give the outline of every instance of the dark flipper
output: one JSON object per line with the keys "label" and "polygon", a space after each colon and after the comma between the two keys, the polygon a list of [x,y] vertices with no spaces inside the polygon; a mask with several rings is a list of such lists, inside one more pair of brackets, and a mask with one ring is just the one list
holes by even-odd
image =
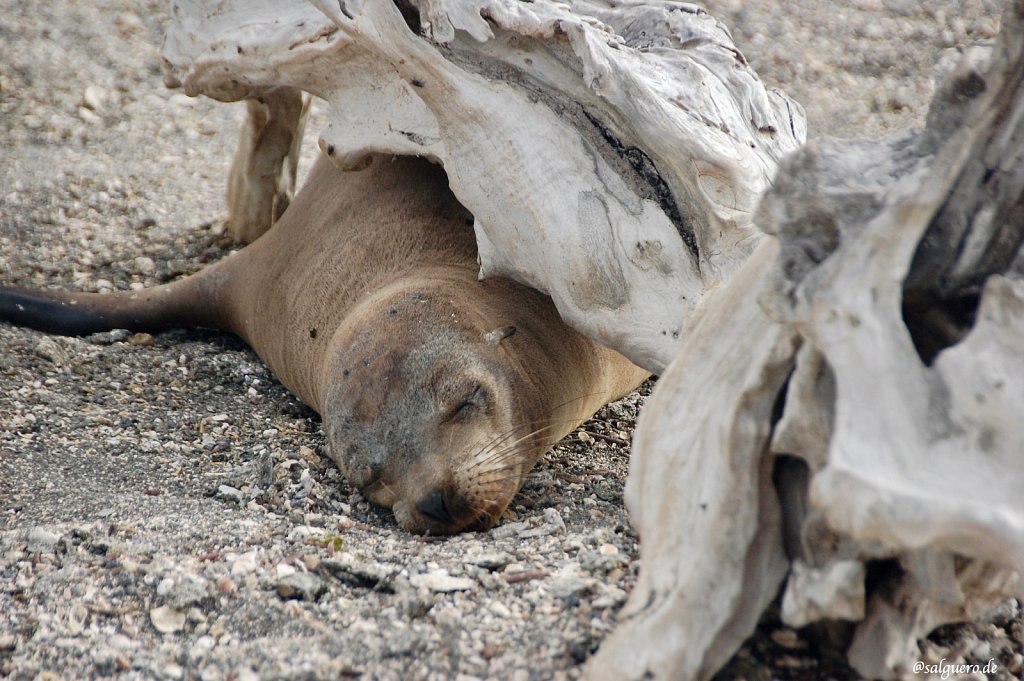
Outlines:
{"label": "dark flipper", "polygon": [[135,291],[127,291],[108,294],[78,293],[30,289],[11,286],[0,286],[0,320],[56,334],[67,335],[86,335],[97,332],[120,328],[136,331],[158,331],[175,327],[197,327],[222,328],[215,295],[194,276],[171,284]]}
{"label": "dark flipper", "polygon": [[63,335],[85,335],[114,328],[131,328],[131,325],[125,325],[123,319],[112,319],[109,314],[101,310],[96,310],[45,292],[16,287],[0,286],[0,319],[18,325]]}

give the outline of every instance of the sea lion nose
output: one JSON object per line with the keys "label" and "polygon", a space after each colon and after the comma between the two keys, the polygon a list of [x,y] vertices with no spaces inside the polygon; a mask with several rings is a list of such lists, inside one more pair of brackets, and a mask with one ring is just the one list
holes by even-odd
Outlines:
{"label": "sea lion nose", "polygon": [[464,530],[477,531],[489,529],[494,520],[489,513],[482,513],[464,496],[458,490],[441,488],[433,490],[413,505],[419,516],[419,527],[416,531],[431,534],[453,534]]}
{"label": "sea lion nose", "polygon": [[416,503],[416,508],[419,513],[431,520],[445,526],[451,525],[454,521],[451,513],[450,506],[441,490],[435,490]]}

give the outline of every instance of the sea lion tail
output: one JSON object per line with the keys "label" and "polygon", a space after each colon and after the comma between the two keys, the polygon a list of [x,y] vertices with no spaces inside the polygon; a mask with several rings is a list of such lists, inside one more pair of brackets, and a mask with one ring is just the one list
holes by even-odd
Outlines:
{"label": "sea lion tail", "polygon": [[218,300],[220,287],[215,285],[217,277],[205,276],[205,272],[167,284],[144,289],[109,293],[83,293],[37,289],[0,285],[0,320],[55,334],[74,336],[121,328],[136,331],[157,331],[178,327],[192,327],[223,328]]}

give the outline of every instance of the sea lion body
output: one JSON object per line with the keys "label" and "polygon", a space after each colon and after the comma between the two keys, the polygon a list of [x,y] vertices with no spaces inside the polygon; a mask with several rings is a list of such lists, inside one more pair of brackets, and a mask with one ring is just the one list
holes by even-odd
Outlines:
{"label": "sea lion body", "polygon": [[318,160],[303,188],[277,224],[253,244],[190,277],[160,287],[112,294],[73,294],[0,287],[0,319],[57,333],[80,334],[109,329],[157,330],[179,326],[200,326],[230,331],[244,338],[288,389],[322,415],[333,461],[371,501],[393,508],[400,525],[413,532],[449,533],[492,526],[544,451],[604,404],[629,392],[648,375],[617,353],[600,346],[564,325],[548,297],[503,278],[479,280],[471,217],[450,192],[443,170],[419,158],[378,156],[362,171],[341,172],[324,156]]}

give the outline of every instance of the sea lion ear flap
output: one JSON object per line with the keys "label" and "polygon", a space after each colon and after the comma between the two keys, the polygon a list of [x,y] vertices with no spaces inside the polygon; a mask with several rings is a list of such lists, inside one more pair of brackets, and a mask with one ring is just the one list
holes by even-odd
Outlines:
{"label": "sea lion ear flap", "polygon": [[490,345],[498,345],[503,340],[515,334],[517,330],[515,326],[509,325],[510,326],[500,327],[489,332],[484,335],[485,342]]}

